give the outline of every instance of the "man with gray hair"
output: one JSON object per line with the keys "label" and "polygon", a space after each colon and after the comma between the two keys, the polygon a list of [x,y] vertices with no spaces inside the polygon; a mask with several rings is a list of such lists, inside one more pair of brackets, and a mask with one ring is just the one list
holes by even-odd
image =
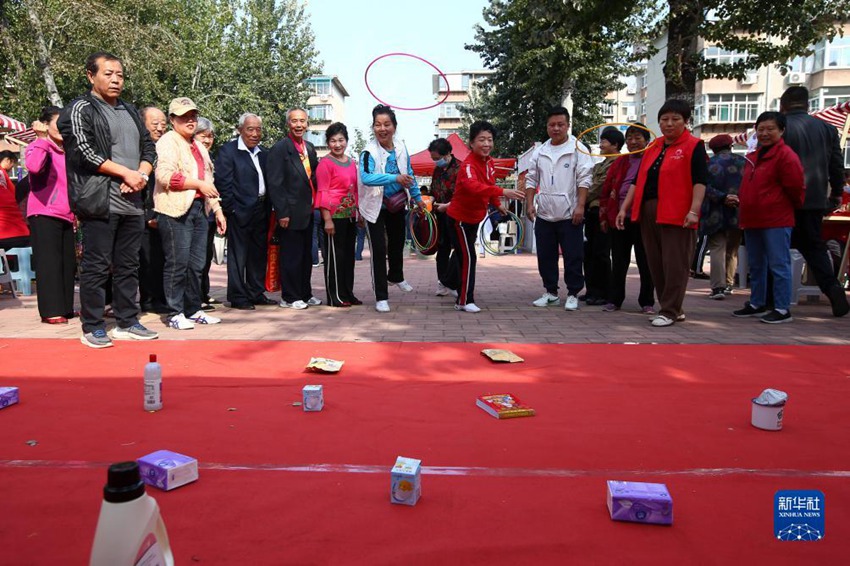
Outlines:
{"label": "man with gray hair", "polygon": [[228,275],[227,298],[232,309],[254,310],[256,305],[275,305],[276,301],[270,299],[264,294],[267,251],[266,239],[270,206],[266,191],[266,165],[267,151],[259,145],[262,135],[262,119],[251,112],[240,115],[238,123],[239,137],[222,145],[215,162],[214,184],[219,191],[223,208],[228,220],[227,238],[228,242],[227,271]]}

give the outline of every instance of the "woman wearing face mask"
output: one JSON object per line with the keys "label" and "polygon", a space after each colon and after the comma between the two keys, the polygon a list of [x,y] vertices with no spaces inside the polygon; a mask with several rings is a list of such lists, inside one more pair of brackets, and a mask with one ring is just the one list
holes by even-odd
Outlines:
{"label": "woman wearing face mask", "polygon": [[335,307],[348,307],[363,303],[353,295],[355,256],[354,255],[357,226],[357,171],[355,162],[345,154],[348,142],[348,133],[345,125],[337,122],[330,125],[326,131],[326,141],[331,153],[320,161],[316,173],[317,182],[316,209],[320,211],[324,228],[324,248],[325,252],[324,273],[328,305]]}
{"label": "woman wearing face mask", "polygon": [[394,111],[389,106],[379,105],[372,110],[373,122],[372,127],[375,139],[367,145],[360,157],[359,172],[359,210],[362,217],[366,220],[371,254],[373,282],[376,299],[376,311],[389,313],[388,284],[396,285],[404,292],[411,292],[414,288],[404,279],[403,266],[403,252],[405,241],[405,205],[408,194],[419,207],[423,205],[419,188],[416,182],[407,150],[403,143],[395,137],[397,121]]}
{"label": "woman wearing face mask", "polygon": [[[428,149],[435,166],[432,176],[431,191],[435,204],[448,204],[451,200],[455,190],[455,185],[460,163],[452,154],[452,147],[448,140],[439,137],[430,143]],[[452,278],[450,273],[452,244],[449,232],[448,218],[445,213],[434,210],[434,213],[438,230],[438,242],[436,254],[437,282],[436,296],[444,296],[457,293],[447,287],[447,282]]]}
{"label": "woman wearing face mask", "polygon": [[27,147],[25,160],[30,177],[30,192],[27,206],[38,291],[38,307],[42,322],[49,324],[65,324],[74,314],[74,277],[76,269],[74,232],[73,228],[74,216],[70,209],[68,198],[63,140],[56,124],[61,110],[53,105],[43,109],[39,121],[47,125],[47,137],[38,139]]}
{"label": "woman wearing face mask", "polygon": [[640,222],[641,237],[645,248],[647,260],[660,305],[659,315],[650,321],[653,327],[664,327],[686,320],[682,307],[690,275],[690,264],[694,252],[700,211],[708,178],[707,156],[704,143],[685,128],[691,116],[690,104],[680,99],[669,99],[659,110],[658,119],[662,135],[649,145],[641,161],[635,184],[631,186],[616,218],[617,228],[623,230],[627,210],[631,209],[631,220]]}
{"label": "woman wearing face mask", "polygon": [[[792,289],[790,248],[791,233],[795,223],[795,210],[802,207],[805,196],[805,185],[803,169],[799,157],[782,139],[786,124],[786,117],[778,112],[764,112],[756,120],[756,132],[760,147],[748,155],[739,192],[739,223],[744,228],[752,289],[750,301],[743,308],[732,312],[735,317],[760,317],[762,322],[773,324],[791,322],[790,304]],[[774,310],[768,312],[766,308],[767,282],[768,271],[772,274]]]}

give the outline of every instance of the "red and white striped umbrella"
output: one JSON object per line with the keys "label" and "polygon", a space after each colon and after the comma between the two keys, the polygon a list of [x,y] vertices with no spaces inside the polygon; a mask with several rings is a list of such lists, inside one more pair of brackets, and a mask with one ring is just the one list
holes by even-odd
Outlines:
{"label": "red and white striped umbrella", "polygon": [[824,121],[838,128],[843,128],[850,112],[850,102],[845,102],[822,110],[814,112],[811,115]]}
{"label": "red and white striped umbrella", "polygon": [[19,121],[2,114],[0,114],[0,131],[18,131],[23,132],[28,129],[25,123]]}
{"label": "red and white striped umbrella", "polygon": [[[850,115],[850,102],[844,102],[822,110],[811,113],[812,116],[822,120],[837,128],[842,129]],[[750,129],[745,132],[737,134],[733,136],[733,142],[738,145],[747,145],[748,139],[752,136],[753,130]]]}

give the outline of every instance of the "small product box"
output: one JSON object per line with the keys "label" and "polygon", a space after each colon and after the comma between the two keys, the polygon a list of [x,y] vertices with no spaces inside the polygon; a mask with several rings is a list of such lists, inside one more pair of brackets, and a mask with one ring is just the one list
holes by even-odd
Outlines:
{"label": "small product box", "polygon": [[0,409],[6,408],[8,406],[19,403],[19,389],[16,387],[0,387]]}
{"label": "small product box", "polygon": [[324,405],[323,394],[323,385],[307,385],[302,388],[303,404],[303,410],[306,412],[322,411]]}
{"label": "small product box", "polygon": [[137,459],[142,480],[147,484],[163,490],[168,491],[195,481],[199,478],[197,460],[188,456],[166,450],[160,450]]}
{"label": "small product box", "polygon": [[412,506],[416,504],[421,495],[421,481],[420,476],[421,460],[403,457],[398,457],[394,466],[391,471],[391,501],[392,503]]}
{"label": "small product box", "polygon": [[665,484],[637,482],[618,481],[608,480],[607,485],[607,504],[610,515],[613,520],[667,525],[671,525],[673,521],[673,501]]}

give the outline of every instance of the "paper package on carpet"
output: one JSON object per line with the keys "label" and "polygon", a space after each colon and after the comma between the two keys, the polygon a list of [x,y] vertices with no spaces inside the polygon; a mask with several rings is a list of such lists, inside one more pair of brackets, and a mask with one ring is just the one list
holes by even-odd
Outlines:
{"label": "paper package on carpet", "polygon": [[480,352],[494,362],[515,363],[523,362],[525,360],[508,350],[500,349],[485,349]]}
{"label": "paper package on carpet", "polygon": [[0,409],[6,408],[11,405],[19,403],[19,391],[18,387],[0,387]]}
{"label": "paper package on carpet", "polygon": [[669,525],[673,523],[673,501],[665,484],[608,480],[607,485],[607,505],[612,520],[646,523]]}
{"label": "paper package on carpet", "polygon": [[198,480],[198,463],[196,459],[174,452],[166,450],[160,450],[137,459],[142,480],[147,484],[163,490],[168,491]]}
{"label": "paper package on carpet", "polygon": [[340,361],[324,358],[317,358],[313,357],[305,368],[314,372],[325,373],[335,373],[340,371],[345,361]]}
{"label": "paper package on carpet", "polygon": [[421,460],[398,456],[394,466],[391,471],[391,502],[395,504],[414,506],[421,495]]}

